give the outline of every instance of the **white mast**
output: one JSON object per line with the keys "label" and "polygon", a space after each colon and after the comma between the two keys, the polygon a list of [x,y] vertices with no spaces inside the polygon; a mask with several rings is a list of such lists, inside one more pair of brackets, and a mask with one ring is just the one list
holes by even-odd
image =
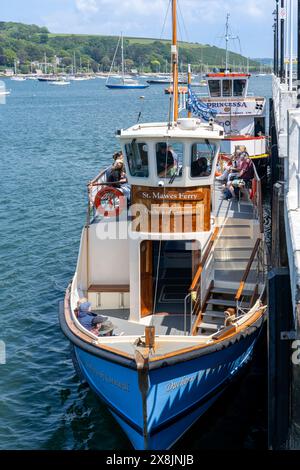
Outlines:
{"label": "white mast", "polygon": [[123,84],[125,83],[125,79],[124,74],[125,76],[124,69],[124,49],[123,38],[123,34],[121,31],[121,45],[122,61],[122,76]]}
{"label": "white mast", "polygon": [[230,15],[231,14],[227,13],[226,20],[226,27],[225,38],[226,46],[225,65],[225,73],[228,72],[229,58],[229,51],[228,46],[229,40],[237,39],[238,38],[237,36],[233,36],[229,34],[229,19]]}
{"label": "white mast", "polygon": [[74,74],[76,74],[76,61],[75,50],[73,56],[74,54]]}
{"label": "white mast", "polygon": [[293,23],[293,0],[289,0],[289,11],[290,15],[289,22],[289,36],[290,34],[289,40],[290,38],[289,45],[289,91],[292,91],[293,81],[293,36],[294,32]]}

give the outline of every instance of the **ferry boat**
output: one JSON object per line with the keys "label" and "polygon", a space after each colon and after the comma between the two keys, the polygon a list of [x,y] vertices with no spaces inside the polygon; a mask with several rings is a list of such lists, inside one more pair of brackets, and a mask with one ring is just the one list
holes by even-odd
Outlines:
{"label": "ferry boat", "polygon": [[225,39],[226,41],[226,52],[225,69],[215,73],[208,73],[206,76],[208,88],[208,97],[200,98],[208,107],[216,112],[215,121],[224,128],[225,133],[225,137],[221,147],[221,153],[228,155],[232,155],[237,147],[245,147],[250,157],[255,160],[256,166],[261,176],[266,173],[266,166],[268,162],[269,155],[269,151],[268,147],[269,139],[266,133],[266,119],[265,115],[266,107],[266,99],[261,96],[253,96],[248,93],[248,86],[251,73],[236,73],[231,71],[229,67],[229,56],[228,43],[230,39],[237,39],[229,35],[229,14],[227,14]]}
{"label": "ferry boat", "polygon": [[[224,133],[223,127],[213,122],[201,123],[198,118],[178,116],[178,94],[174,92],[172,115],[169,122],[139,123],[131,127],[117,131],[116,136],[123,152],[128,182],[109,182],[110,169],[105,169],[89,183],[87,220],[82,233],[76,270],[65,296],[64,305],[59,314],[61,329],[72,345],[74,366],[81,376],[102,400],[127,435],[135,449],[165,450],[171,447],[213,403],[250,360],[266,316],[265,293],[265,262],[260,180],[256,172],[251,193],[245,188],[239,200],[225,201],[221,196],[220,184],[214,177]],[[176,0],[172,0],[173,31],[172,52],[174,89],[178,86],[178,58],[176,44]],[[99,334],[84,326],[79,314],[82,305],[93,310],[101,326]]]}
{"label": "ferry boat", "polygon": [[250,74],[246,73],[234,73],[226,71],[215,73],[207,73],[207,77],[209,97],[201,98],[201,101],[207,104],[209,108],[216,111],[216,122],[224,128],[225,134],[224,140],[221,147],[221,151],[226,154],[232,154],[236,146],[245,146],[251,158],[256,159],[264,159],[269,157],[268,148],[268,137],[266,134],[266,120],[265,116],[266,102],[266,98],[259,96],[249,96],[247,92]]}

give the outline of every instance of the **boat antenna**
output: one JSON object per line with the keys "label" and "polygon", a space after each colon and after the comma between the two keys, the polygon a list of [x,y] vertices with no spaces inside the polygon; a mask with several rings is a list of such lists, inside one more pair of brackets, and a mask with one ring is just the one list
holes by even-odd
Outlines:
{"label": "boat antenna", "polygon": [[141,101],[141,107],[138,115],[137,122],[138,123],[141,117],[143,109],[144,102],[145,96],[141,95],[143,96],[140,96],[139,98]]}
{"label": "boat antenna", "polygon": [[173,82],[173,122],[176,122],[178,118],[178,61],[177,38],[177,0],[172,0],[172,39],[171,54],[172,60]]}
{"label": "boat antenna", "polygon": [[225,39],[226,45],[225,65],[225,73],[229,71],[228,69],[229,63],[229,52],[228,45],[230,40],[240,39],[237,37],[239,36],[234,36],[230,34],[229,29],[229,19],[230,15],[228,12],[226,18],[226,23],[225,36],[222,36],[219,38],[224,39]]}

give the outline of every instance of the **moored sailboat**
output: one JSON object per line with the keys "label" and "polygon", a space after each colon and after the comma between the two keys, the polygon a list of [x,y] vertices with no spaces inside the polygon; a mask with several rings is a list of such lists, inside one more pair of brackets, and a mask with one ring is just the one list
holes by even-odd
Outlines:
{"label": "moored sailboat", "polygon": [[[260,181],[256,173],[251,198],[246,188],[241,200],[228,202],[221,199],[219,184],[214,177],[224,130],[212,120],[202,124],[198,118],[178,118],[178,93],[173,93],[172,115],[168,122],[137,124],[116,134],[123,152],[127,178],[113,179],[112,168],[104,169],[89,185],[89,201],[87,222],[83,230],[76,270],[72,282],[68,287],[60,317],[61,328],[73,346],[76,369],[105,403],[136,449],[169,449],[211,405],[251,358],[266,315],[266,307],[263,303],[265,283],[264,242],[262,219]],[[173,80],[174,89],[178,88],[178,62],[176,16],[176,0],[172,0],[173,31],[172,46]],[[96,318],[87,311],[91,307]]]}
{"label": "moored sailboat", "polygon": [[[123,34],[121,34],[121,38],[119,38],[114,56],[109,74],[106,83],[106,87],[110,89],[144,89],[148,87],[149,85],[139,82],[138,81],[131,78],[129,78],[125,75],[124,56],[124,45]],[[121,52],[122,70],[121,81],[119,82],[111,83],[109,82],[114,63],[114,62],[117,52],[119,45],[121,39]],[[119,76],[116,77],[119,78]]]}

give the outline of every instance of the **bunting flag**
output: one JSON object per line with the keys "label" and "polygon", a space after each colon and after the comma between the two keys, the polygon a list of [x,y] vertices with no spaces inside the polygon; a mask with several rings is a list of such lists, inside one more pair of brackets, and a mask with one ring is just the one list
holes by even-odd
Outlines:
{"label": "bunting flag", "polygon": [[200,117],[206,121],[209,121],[210,118],[214,118],[216,116],[217,112],[217,111],[212,109],[205,103],[198,99],[191,89],[189,85],[188,89],[187,110],[197,116]]}

